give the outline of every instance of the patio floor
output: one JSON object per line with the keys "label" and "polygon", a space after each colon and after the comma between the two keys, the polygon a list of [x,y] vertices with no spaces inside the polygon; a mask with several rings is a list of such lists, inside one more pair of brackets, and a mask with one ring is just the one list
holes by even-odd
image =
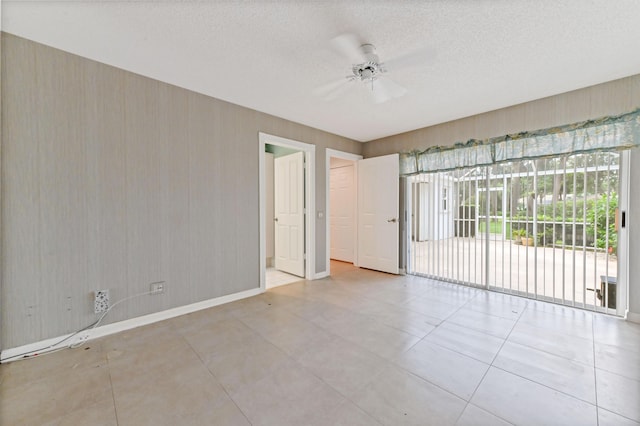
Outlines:
{"label": "patio floor", "polygon": [[[602,276],[617,277],[617,257],[601,252],[578,249],[515,245],[511,240],[503,240],[498,236],[494,236],[488,241],[489,263],[489,285],[502,291],[513,292],[529,297],[589,308],[599,307],[603,304],[596,296],[594,289],[600,289]],[[448,239],[412,243],[411,266],[412,273],[441,277],[445,279],[480,285],[485,285],[485,257],[487,250],[486,240],[482,238],[466,237],[453,237]]]}

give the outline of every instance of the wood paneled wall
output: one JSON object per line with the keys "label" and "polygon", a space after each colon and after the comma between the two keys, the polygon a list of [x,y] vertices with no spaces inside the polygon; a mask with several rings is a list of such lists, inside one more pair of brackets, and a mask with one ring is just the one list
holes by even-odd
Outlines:
{"label": "wood paneled wall", "polygon": [[[167,281],[164,296],[148,296],[117,306],[108,317],[108,323],[259,287],[258,132],[268,133],[316,145],[316,204],[325,205],[324,147],[356,153],[362,152],[360,143],[179,88],[4,33],[2,37],[2,212],[1,341],[4,349],[68,333],[94,322],[93,290],[110,289],[112,301],[148,291],[150,282]],[[325,221],[316,219],[316,271],[325,271]]]}

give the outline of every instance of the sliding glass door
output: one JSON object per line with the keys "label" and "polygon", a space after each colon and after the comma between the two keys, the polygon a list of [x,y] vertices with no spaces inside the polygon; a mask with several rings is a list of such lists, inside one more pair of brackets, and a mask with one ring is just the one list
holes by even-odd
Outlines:
{"label": "sliding glass door", "polygon": [[436,173],[422,173],[409,178],[407,199],[411,216],[408,235],[408,269],[410,273],[588,309],[623,314],[626,303],[624,234],[622,224],[627,184],[624,152],[612,151],[588,153],[518,161]]}

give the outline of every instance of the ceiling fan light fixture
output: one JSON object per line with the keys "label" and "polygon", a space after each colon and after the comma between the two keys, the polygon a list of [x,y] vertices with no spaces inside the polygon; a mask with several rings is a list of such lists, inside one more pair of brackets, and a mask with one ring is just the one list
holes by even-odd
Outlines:
{"label": "ceiling fan light fixture", "polygon": [[[375,103],[380,103],[403,96],[408,91],[384,74],[388,73],[387,64],[395,64],[392,69],[399,65],[411,66],[416,62],[415,53],[402,56],[381,64],[375,46],[369,43],[362,43],[360,38],[348,32],[332,39],[331,43],[335,51],[351,62],[351,72],[342,82],[352,83],[359,82],[368,89]],[[332,83],[317,88],[314,92],[330,101],[347,90],[349,85]],[[418,60],[423,61],[425,55],[421,53]]]}

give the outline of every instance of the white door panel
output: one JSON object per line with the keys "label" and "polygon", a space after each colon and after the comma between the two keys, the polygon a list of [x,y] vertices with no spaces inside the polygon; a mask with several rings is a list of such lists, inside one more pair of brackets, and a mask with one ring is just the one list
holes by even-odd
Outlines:
{"label": "white door panel", "polygon": [[381,271],[398,274],[399,242],[399,157],[397,153],[391,155],[362,160],[358,161],[358,266]]}
{"label": "white door panel", "polygon": [[299,152],[294,154],[276,158],[274,162],[275,222],[275,268],[304,278],[304,152]]}
{"label": "white door panel", "polygon": [[354,186],[354,165],[336,168],[330,170],[330,222],[331,226],[330,233],[330,257],[333,259],[348,262],[354,262],[354,236],[355,206],[356,204]]}

